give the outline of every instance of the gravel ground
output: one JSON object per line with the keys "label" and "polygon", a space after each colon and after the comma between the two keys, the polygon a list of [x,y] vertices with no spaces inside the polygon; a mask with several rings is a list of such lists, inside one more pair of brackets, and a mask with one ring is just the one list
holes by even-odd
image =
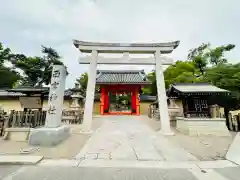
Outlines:
{"label": "gravel ground", "polygon": [[[69,125],[71,129],[72,132],[69,138],[64,141],[58,145],[53,147],[43,147],[31,146],[26,142],[17,142],[2,140],[1,138],[0,143],[0,154],[15,155],[20,155],[22,150],[29,150],[29,153],[25,153],[22,155],[39,155],[44,156],[44,158],[56,159],[63,158],[70,159],[80,152],[86,142],[90,137],[90,135],[88,134],[83,134],[79,133],[81,129],[81,125]],[[101,126],[101,120],[98,118],[94,118],[92,125],[92,127],[93,131],[97,129]]]}
{"label": "gravel ground", "polygon": [[224,159],[228,149],[232,142],[236,134],[235,132],[231,132],[231,137],[227,137],[207,136],[202,136],[194,137],[183,134],[179,132],[175,131],[175,136],[168,136],[167,138],[177,143],[182,147],[195,156],[200,160],[219,160]]}
{"label": "gravel ground", "polygon": [[[177,131],[176,131],[175,127],[172,127],[173,131],[175,132],[175,136],[166,136],[168,139],[178,144],[186,150],[195,156],[200,160],[219,160],[224,159],[226,153],[236,134],[235,132],[230,132],[232,136],[228,137],[207,136],[191,136],[183,134]],[[152,128],[157,131],[160,129],[160,121],[156,121],[148,118],[146,118],[145,122]]]}

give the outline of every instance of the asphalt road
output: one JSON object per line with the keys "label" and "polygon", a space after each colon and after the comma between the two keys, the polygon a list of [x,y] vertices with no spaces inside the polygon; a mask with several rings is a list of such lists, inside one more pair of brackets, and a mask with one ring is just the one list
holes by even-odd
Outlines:
{"label": "asphalt road", "polygon": [[[83,167],[52,167],[30,166],[0,166],[0,179],[3,180],[196,180],[201,179],[193,175],[189,170],[185,169],[155,169],[145,168],[147,169],[139,168],[105,168]],[[228,180],[239,180],[240,174],[240,168],[223,168],[214,170],[220,174]]]}

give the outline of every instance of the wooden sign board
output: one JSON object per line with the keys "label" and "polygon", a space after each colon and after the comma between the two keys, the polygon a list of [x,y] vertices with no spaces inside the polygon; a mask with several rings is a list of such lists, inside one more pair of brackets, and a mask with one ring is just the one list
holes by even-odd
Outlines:
{"label": "wooden sign board", "polygon": [[39,97],[19,97],[20,102],[22,107],[24,108],[33,109],[37,109],[42,108],[41,102],[41,98]]}

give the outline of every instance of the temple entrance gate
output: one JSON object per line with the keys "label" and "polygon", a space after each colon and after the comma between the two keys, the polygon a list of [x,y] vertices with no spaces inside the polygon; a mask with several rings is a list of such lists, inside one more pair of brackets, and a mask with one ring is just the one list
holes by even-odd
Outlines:
{"label": "temple entrance gate", "polygon": [[127,70],[98,70],[97,73],[96,83],[100,88],[101,93],[100,104],[100,115],[116,114],[121,115],[119,114],[126,115],[140,115],[140,111],[139,94],[141,92],[141,88],[146,85],[150,85],[152,83],[147,80],[145,72],[142,70],[135,70],[131,71]]}
{"label": "temple entrance gate", "polygon": [[[109,109],[107,113],[110,114],[119,114],[117,115],[126,114],[132,114],[132,107],[131,109],[132,103],[131,99],[132,93],[130,92],[121,92],[117,91],[117,92],[110,91],[108,94],[109,98]],[[103,113],[101,112],[101,114],[105,114]]]}
{"label": "temple entrance gate", "polygon": [[[167,101],[166,94],[164,78],[163,73],[163,65],[169,65],[173,64],[173,59],[162,56],[161,54],[166,54],[171,53],[174,49],[178,47],[179,41],[164,43],[107,43],[89,42],[74,40],[73,44],[83,53],[91,53],[91,56],[82,57],[78,60],[80,64],[90,64],[88,76],[88,80],[86,98],[85,105],[83,122],[84,130],[87,132],[91,131],[92,117],[93,106],[94,100],[94,95],[96,83],[97,73],[97,64],[106,64],[139,65],[155,65],[157,85],[158,97],[159,109],[160,107],[161,131],[162,133],[168,135],[173,135],[170,126],[170,121],[168,111]],[[108,58],[103,56],[99,56],[100,53],[122,53],[123,56],[119,58]],[[128,55],[132,53],[135,54],[151,54],[155,57],[143,58],[132,58]]]}

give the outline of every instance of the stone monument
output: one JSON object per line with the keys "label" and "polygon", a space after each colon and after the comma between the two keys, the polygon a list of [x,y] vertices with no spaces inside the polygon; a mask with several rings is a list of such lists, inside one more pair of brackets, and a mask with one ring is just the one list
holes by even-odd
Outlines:
{"label": "stone monument", "polygon": [[69,127],[65,126],[63,126],[61,122],[62,116],[62,112],[63,100],[65,88],[66,72],[66,68],[62,65],[54,65],[53,67],[49,95],[48,104],[48,108],[45,125],[44,127],[31,130],[29,138],[29,144],[34,145],[51,146],[59,144],[62,141],[66,139],[69,135]]}

